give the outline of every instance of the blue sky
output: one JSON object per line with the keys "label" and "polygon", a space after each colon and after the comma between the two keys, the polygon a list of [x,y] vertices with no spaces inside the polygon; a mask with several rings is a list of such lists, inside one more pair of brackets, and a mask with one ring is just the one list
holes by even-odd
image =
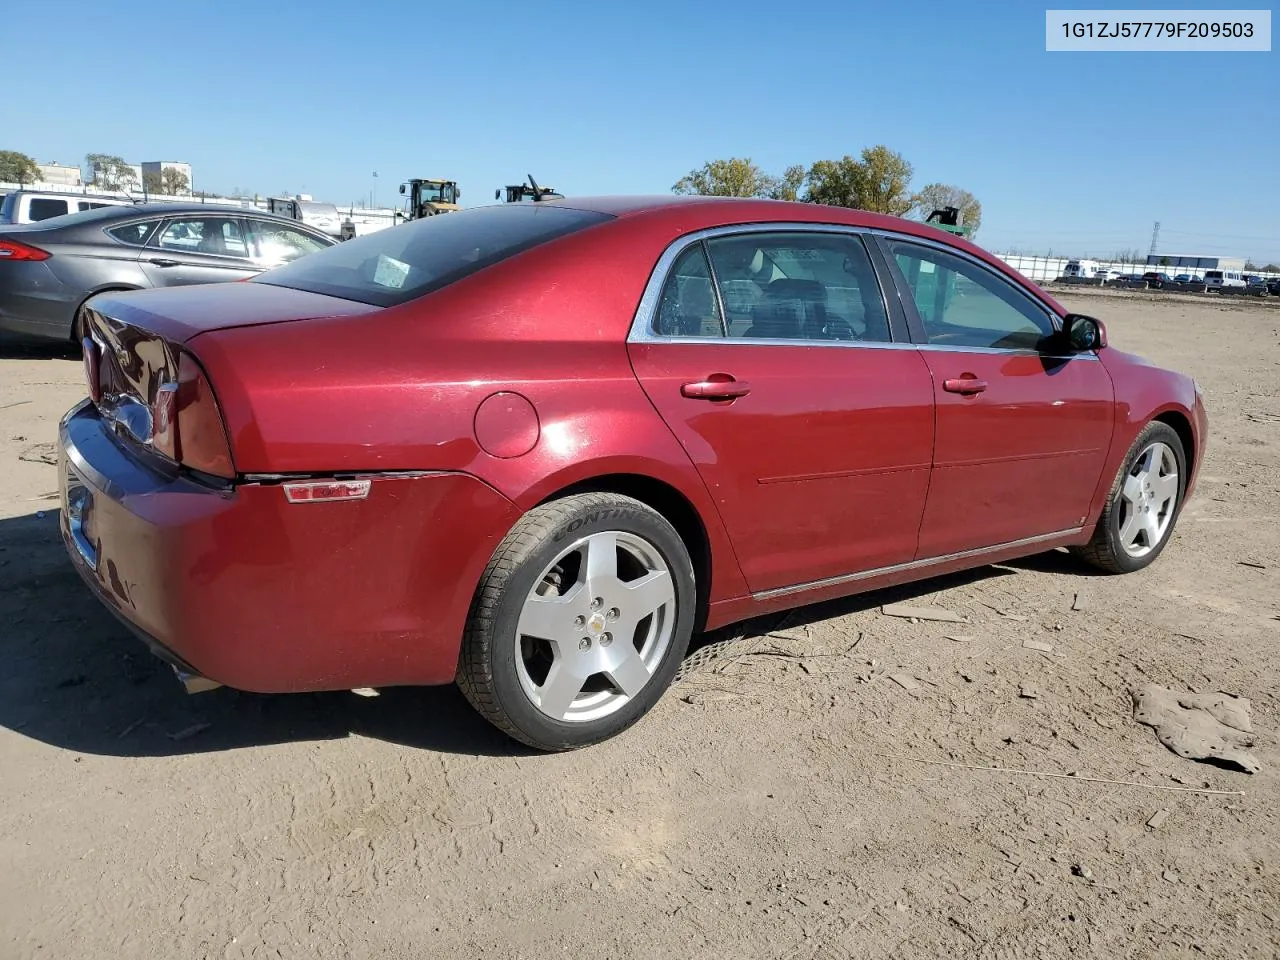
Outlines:
{"label": "blue sky", "polygon": [[914,163],[916,187],[937,179],[970,189],[985,205],[979,242],[992,249],[1103,255],[1149,245],[1152,222],[1161,221],[1161,252],[1236,255],[1280,261],[1280,130],[1275,113],[1280,92],[1280,53],[1046,53],[1043,3],[867,3],[668,2],[416,3],[398,0],[170,4],[60,0],[55,15],[37,3],[14,3],[3,19],[9,92],[0,101],[1,148],[22,150],[40,161],[80,162],[90,152],[190,162],[197,189],[305,192],[344,205],[370,196],[388,204],[401,179],[445,175],[459,180],[465,205],[492,201],[494,188],[531,174],[567,194],[666,192],[679,177],[708,159],[746,155],[772,171],[885,143]]}

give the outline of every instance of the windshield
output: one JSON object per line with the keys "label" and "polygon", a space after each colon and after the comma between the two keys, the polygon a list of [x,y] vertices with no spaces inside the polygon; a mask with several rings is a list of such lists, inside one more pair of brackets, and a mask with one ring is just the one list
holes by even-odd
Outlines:
{"label": "windshield", "polygon": [[477,207],[392,227],[330,247],[254,277],[250,282],[262,282],[382,306],[393,306],[424,295],[538,245],[611,219],[610,215],[589,211],[533,205]]}
{"label": "windshield", "polygon": [[422,202],[456,204],[456,187],[452,184],[431,184],[425,183],[420,186]]}

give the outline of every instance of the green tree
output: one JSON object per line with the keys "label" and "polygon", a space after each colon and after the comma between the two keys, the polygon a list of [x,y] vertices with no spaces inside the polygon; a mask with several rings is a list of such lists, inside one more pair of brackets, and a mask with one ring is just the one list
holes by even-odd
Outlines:
{"label": "green tree", "polygon": [[671,188],[674,193],[687,195],[771,198],[779,188],[779,180],[770,176],[748,158],[732,158],[707,162],[702,168],[691,171]]}
{"label": "green tree", "polygon": [[165,191],[161,175],[154,172],[145,172],[143,176],[143,184],[144,188],[148,194],[163,194]]}
{"label": "green tree", "polygon": [[0,150],[0,182],[16,183],[21,186],[41,180],[41,173],[34,159],[27,155],[16,151]]}
{"label": "green tree", "polygon": [[838,160],[819,160],[812,165],[807,173],[808,189],[805,199],[809,202],[851,208],[861,208],[860,180],[862,175],[859,161],[849,154]]}
{"label": "green tree", "polygon": [[972,236],[976,233],[981,222],[982,212],[981,204],[972,193],[957,186],[939,183],[931,183],[922,188],[912,196],[913,212],[919,219],[926,219],[932,211],[949,207],[957,207],[961,213],[961,224],[970,227]]}
{"label": "green tree", "polygon": [[137,176],[132,168],[120,156],[101,154],[87,154],[86,159],[87,164],[94,173],[94,183],[105,190],[121,190],[139,187]]}
{"label": "green tree", "polygon": [[161,176],[161,180],[164,187],[164,192],[170,195],[180,195],[189,191],[190,183],[188,176],[183,172],[175,167],[164,167]]}
{"label": "green tree", "polygon": [[797,201],[808,175],[807,170],[801,165],[788,166],[781,177],[773,178],[774,184],[769,196],[773,199],[788,201]]}
{"label": "green tree", "polygon": [[812,165],[808,174],[809,187],[806,199],[812,202],[860,209],[899,216],[905,215],[912,208],[912,197],[908,188],[914,167],[901,155],[882,144],[862,150],[860,158],[847,155],[838,160],[820,160]]}

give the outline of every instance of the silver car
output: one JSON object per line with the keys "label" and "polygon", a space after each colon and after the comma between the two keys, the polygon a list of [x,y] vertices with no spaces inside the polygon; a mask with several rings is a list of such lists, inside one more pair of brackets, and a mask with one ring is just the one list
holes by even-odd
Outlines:
{"label": "silver car", "polygon": [[192,203],[164,203],[97,209],[27,225],[0,227],[0,330],[29,337],[78,342],[80,333],[74,329],[79,308],[90,296],[108,290],[125,290],[240,280],[339,242],[334,238],[305,225],[253,209]]}

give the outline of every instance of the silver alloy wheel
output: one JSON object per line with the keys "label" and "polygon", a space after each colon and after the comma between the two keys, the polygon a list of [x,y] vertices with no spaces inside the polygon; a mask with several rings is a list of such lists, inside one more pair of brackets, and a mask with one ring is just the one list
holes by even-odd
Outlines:
{"label": "silver alloy wheel", "polygon": [[542,713],[560,722],[587,722],[611,715],[643,691],[669,649],[676,626],[676,602],[674,578],[659,550],[641,536],[621,531],[601,531],[575,541],[542,572],[523,606],[515,636],[517,673],[524,692]]}
{"label": "silver alloy wheel", "polygon": [[1143,557],[1160,545],[1170,528],[1177,508],[1179,488],[1178,463],[1172,447],[1158,440],[1143,450],[1126,477],[1120,492],[1119,542],[1125,553],[1134,558]]}

